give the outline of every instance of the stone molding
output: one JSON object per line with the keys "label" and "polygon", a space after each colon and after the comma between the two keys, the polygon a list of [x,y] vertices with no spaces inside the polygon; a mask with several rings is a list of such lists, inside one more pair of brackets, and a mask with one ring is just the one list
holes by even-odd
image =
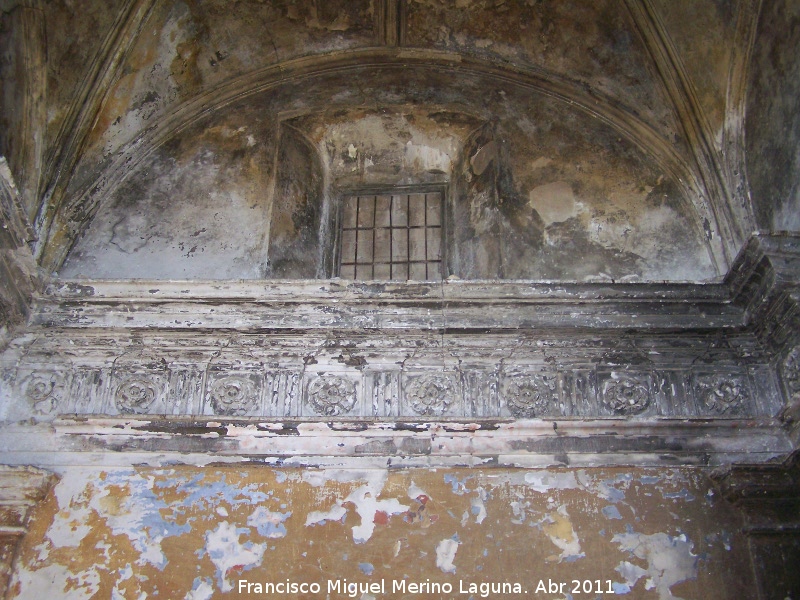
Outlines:
{"label": "stone molding", "polygon": [[265,418],[446,419],[545,418],[572,419],[616,417],[641,418],[774,418],[785,408],[781,387],[767,356],[747,337],[729,339],[736,347],[674,337],[643,337],[623,347],[612,337],[545,339],[531,334],[431,335],[409,333],[378,336],[371,334],[238,334],[216,335],[192,332],[168,339],[157,333],[138,333],[134,336],[78,335],[63,330],[15,347],[0,363],[0,390],[5,398],[19,400],[0,405],[5,420],[51,419],[61,415],[151,415]]}
{"label": "stone molding", "polygon": [[399,420],[286,419],[282,420],[196,417],[106,418],[102,417],[62,417],[47,423],[13,423],[0,426],[0,452],[7,463],[24,465],[33,462],[57,472],[68,466],[101,464],[105,466],[190,464],[249,464],[341,468],[397,468],[462,466],[488,468],[499,466],[527,468],[621,466],[718,466],[736,462],[768,462],[789,454],[793,447],[774,419],[710,421],[706,419],[633,420],[623,417],[579,420],[541,419],[449,420],[445,421]]}
{"label": "stone molding", "polygon": [[5,596],[13,566],[17,546],[27,532],[29,519],[33,508],[43,499],[55,481],[55,476],[43,470],[31,467],[11,467],[0,464],[0,595]]}
{"label": "stone molding", "polygon": [[[384,448],[388,456],[443,461],[504,460],[506,464],[629,464],[662,464],[660,456],[675,457],[676,464],[722,464],[747,458],[759,463],[788,455],[795,444],[791,429],[797,374],[793,308],[784,310],[796,291],[795,273],[800,263],[800,240],[791,236],[755,236],[724,282],[711,284],[559,284],[449,281],[440,283],[380,284],[336,281],[168,282],[56,281],[37,299],[27,331],[0,356],[0,419],[5,438],[2,455],[18,465],[28,456],[26,427],[49,442],[57,455],[78,451],[88,457],[107,450],[217,453],[221,450],[208,440],[213,423],[226,422],[237,438],[233,454],[287,457],[364,456],[364,446]],[[285,442],[303,422],[310,427],[331,425],[314,448]],[[408,440],[383,439],[384,428],[403,430],[409,423],[427,429]],[[442,452],[434,453],[430,432],[437,427],[456,430]],[[464,424],[502,438],[497,453]],[[555,439],[535,437],[550,427],[559,432]],[[347,438],[352,427],[366,432],[361,440]],[[229,435],[215,432],[228,453]],[[246,438],[254,447],[238,446]]]}

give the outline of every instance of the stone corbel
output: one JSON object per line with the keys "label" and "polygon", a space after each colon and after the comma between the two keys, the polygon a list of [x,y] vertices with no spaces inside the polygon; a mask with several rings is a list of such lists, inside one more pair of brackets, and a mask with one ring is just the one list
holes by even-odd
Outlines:
{"label": "stone corbel", "polygon": [[0,597],[5,597],[18,545],[27,532],[32,510],[45,496],[55,481],[55,476],[49,472],[32,467],[12,467],[0,465]]}

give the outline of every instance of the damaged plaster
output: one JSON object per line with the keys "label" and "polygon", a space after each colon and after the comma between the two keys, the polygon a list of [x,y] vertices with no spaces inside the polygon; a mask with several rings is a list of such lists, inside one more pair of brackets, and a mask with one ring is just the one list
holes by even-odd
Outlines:
{"label": "damaged plaster", "polygon": [[[240,579],[252,582],[318,582],[325,591],[330,580],[363,585],[384,583],[388,590],[373,597],[398,597],[391,592],[392,581],[450,583],[454,588],[515,582],[531,597],[542,581],[600,580],[619,595],[643,599],[690,598],[725,599],[752,585],[745,565],[746,550],[734,516],[715,503],[703,474],[696,470],[606,469],[533,471],[449,469],[390,471],[382,469],[275,469],[243,466],[198,468],[177,466],[168,468],[66,469],[51,496],[38,508],[31,532],[24,542],[11,591],[11,598],[33,598],[47,590],[65,598],[167,596],[173,598],[214,598],[237,592]],[[607,520],[601,510],[612,495],[623,519]],[[463,520],[462,513],[473,515],[478,498],[485,516]],[[712,506],[717,517],[712,521],[701,518]],[[691,491],[691,499],[675,494],[682,489]]]}

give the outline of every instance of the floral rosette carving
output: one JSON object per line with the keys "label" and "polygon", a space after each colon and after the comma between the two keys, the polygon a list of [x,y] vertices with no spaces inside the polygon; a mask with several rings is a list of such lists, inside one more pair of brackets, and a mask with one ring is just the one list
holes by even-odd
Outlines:
{"label": "floral rosette carving", "polygon": [[442,375],[424,375],[413,379],[406,385],[406,396],[411,405],[412,410],[421,416],[439,416],[445,413],[451,404],[453,384],[450,378]]}
{"label": "floral rosette carving", "polygon": [[212,407],[215,414],[229,416],[243,416],[253,411],[256,407],[258,400],[255,384],[249,378],[238,376],[226,376],[213,382],[210,393]]}
{"label": "floral rosette carving", "polygon": [[60,401],[58,393],[62,383],[61,377],[56,374],[42,374],[36,373],[29,376],[24,382],[24,394],[31,404],[35,413],[42,415],[52,415],[56,410]]}
{"label": "floral rosette carving", "polygon": [[800,346],[796,346],[789,354],[786,358],[783,364],[783,378],[790,396],[791,400],[800,400]]}
{"label": "floral rosette carving", "polygon": [[308,400],[315,412],[320,415],[330,417],[346,414],[352,410],[356,402],[356,391],[354,382],[346,378],[337,376],[319,376],[310,382],[308,389]]}
{"label": "floral rosette carving", "polygon": [[516,418],[532,418],[538,415],[546,414],[557,400],[556,391],[556,380],[554,375],[541,374],[529,376],[515,376],[509,379],[504,390],[504,396],[508,409]]}
{"label": "floral rosette carving", "polygon": [[603,388],[603,404],[615,413],[625,415],[633,415],[643,412],[648,406],[650,401],[648,380],[642,377],[624,376],[617,376],[605,381]]}
{"label": "floral rosette carving", "polygon": [[696,393],[703,406],[712,412],[719,414],[737,413],[743,406],[748,398],[747,388],[742,380],[736,377],[710,376],[697,379]]}
{"label": "floral rosette carving", "polygon": [[118,409],[121,413],[132,414],[142,414],[147,413],[159,394],[160,386],[159,382],[144,376],[134,376],[124,379],[118,386],[115,395],[115,402]]}

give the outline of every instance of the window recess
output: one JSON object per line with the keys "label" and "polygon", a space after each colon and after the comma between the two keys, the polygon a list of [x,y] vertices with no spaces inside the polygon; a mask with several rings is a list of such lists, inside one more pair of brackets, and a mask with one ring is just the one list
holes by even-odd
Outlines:
{"label": "window recess", "polygon": [[421,281],[441,280],[443,276],[443,192],[439,190],[427,191],[350,195],[344,197],[342,205],[339,256],[339,277],[352,280]]}

